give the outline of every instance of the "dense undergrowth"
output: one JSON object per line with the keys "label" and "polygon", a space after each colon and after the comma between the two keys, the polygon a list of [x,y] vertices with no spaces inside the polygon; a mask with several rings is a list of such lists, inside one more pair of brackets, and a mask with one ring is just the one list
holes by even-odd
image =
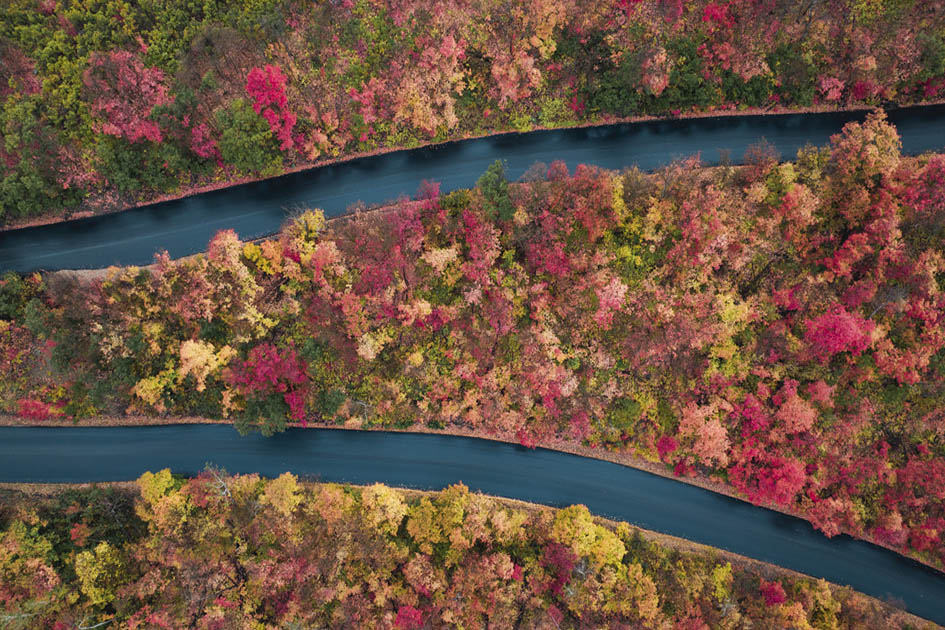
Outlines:
{"label": "dense undergrowth", "polygon": [[473,0],[469,2],[414,0],[351,0],[324,2],[293,0],[241,0],[234,2],[175,0],[7,0],[0,9],[0,225],[43,214],[118,208],[165,193],[184,193],[195,185],[273,173],[315,160],[491,132],[577,124],[617,117],[776,106],[797,107],[921,102],[938,98],[945,79],[945,7],[940,0],[798,2],[794,0],[535,0]]}
{"label": "dense undergrowth", "polygon": [[509,183],[497,163],[483,175],[477,188],[439,195],[435,185],[425,186],[418,199],[326,224],[318,212],[306,212],[289,223],[278,239],[243,245],[231,231],[216,235],[206,254],[178,262],[161,257],[152,269],[112,269],[104,280],[79,284],[66,275],[6,277],[0,290],[0,401],[7,411],[35,419],[131,414],[230,417],[241,431],[280,432],[288,422],[344,423],[348,426],[466,429],[517,439],[526,445],[566,440],[664,462],[680,476],[711,473],[751,501],[797,510],[826,532],[865,535],[940,566],[945,558],[945,189],[945,156],[900,159],[896,131],[875,114],[864,123],[848,125],[827,150],[805,149],[795,162],[780,163],[760,150],[749,166],[701,169],[692,161],[646,175],[633,170],[619,175],[581,166],[571,175],[561,163],[532,169],[529,182]]}
{"label": "dense undergrowth", "polygon": [[582,505],[559,510],[513,507],[456,485],[438,493],[405,493],[379,485],[361,488],[301,483],[289,473],[268,482],[254,475],[231,477],[213,469],[184,482],[165,472],[143,474],[135,489],[100,488],[63,491],[44,499],[9,496],[0,518],[0,600],[4,628],[84,628],[236,630],[311,628],[418,630],[422,628],[501,628],[529,630],[566,628],[699,630],[737,628],[817,630],[914,628],[897,613],[850,590],[738,562],[734,566],[710,551],[679,551],[647,539],[625,523],[613,529],[598,524]]}

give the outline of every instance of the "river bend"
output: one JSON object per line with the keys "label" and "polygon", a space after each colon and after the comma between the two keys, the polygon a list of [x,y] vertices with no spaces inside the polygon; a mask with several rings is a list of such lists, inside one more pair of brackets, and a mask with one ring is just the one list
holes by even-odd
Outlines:
{"label": "river bend", "polygon": [[256,473],[272,477],[286,471],[324,481],[366,484],[375,482],[421,489],[439,489],[461,480],[474,491],[552,506],[585,504],[593,513],[727,550],[854,588],[873,597],[898,599],[912,613],[945,625],[945,575],[883,548],[845,536],[829,539],[814,530],[808,522],[684,483],[609,462],[543,449],[530,450],[516,445],[471,438],[425,434],[334,430],[291,429],[268,439],[257,434],[242,437],[229,425],[173,425],[146,427],[66,428],[0,427],[0,482],[69,483],[136,479],[143,471],[169,468],[176,473],[195,475],[209,462],[232,473]]}

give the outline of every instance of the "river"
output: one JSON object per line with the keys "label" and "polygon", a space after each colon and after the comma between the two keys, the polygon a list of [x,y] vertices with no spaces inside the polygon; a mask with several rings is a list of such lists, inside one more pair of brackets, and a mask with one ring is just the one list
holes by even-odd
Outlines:
{"label": "river", "polygon": [[[516,179],[535,163],[564,160],[572,170],[580,162],[614,170],[634,165],[651,170],[679,158],[699,153],[706,164],[715,164],[726,153],[734,163],[740,161],[746,149],[764,137],[788,160],[805,144],[823,145],[850,120],[863,120],[866,112],[837,112],[833,113],[736,116],[651,121],[575,129],[548,130],[471,139],[357,159],[102,216],[0,232],[0,270],[27,271],[106,267],[110,265],[143,265],[151,263],[156,252],[165,249],[175,258],[203,251],[217,230],[233,228],[244,240],[277,232],[289,213],[299,208],[321,208],[329,216],[341,215],[354,203],[377,204],[414,194],[423,180],[440,182],[442,191],[470,187],[495,159],[507,160],[509,178]],[[945,149],[945,104],[891,110],[888,118],[898,127],[906,154]]]}
{"label": "river", "polygon": [[195,475],[209,462],[232,473],[256,473],[272,477],[287,471],[316,480],[362,484],[377,483],[422,489],[438,489],[461,481],[474,491],[557,507],[584,503],[593,513],[727,550],[854,588],[873,597],[898,599],[912,613],[945,625],[945,575],[886,549],[842,535],[828,539],[802,520],[668,478],[609,462],[543,449],[530,450],[513,444],[463,437],[424,434],[313,429],[292,429],[269,438],[256,434],[242,437],[228,425],[171,425],[167,426],[84,428],[0,427],[0,482],[70,483],[135,479],[145,471],[169,468],[176,473]]}

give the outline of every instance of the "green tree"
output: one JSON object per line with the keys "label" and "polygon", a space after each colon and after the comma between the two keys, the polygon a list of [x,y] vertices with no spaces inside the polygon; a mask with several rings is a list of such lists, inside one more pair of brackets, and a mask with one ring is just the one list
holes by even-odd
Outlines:
{"label": "green tree", "polygon": [[39,273],[24,277],[12,271],[7,271],[0,279],[0,319],[17,321],[21,320],[24,308],[29,301],[39,296],[45,288]]}
{"label": "green tree", "polygon": [[945,33],[932,31],[933,32],[920,33],[918,38],[921,48],[921,54],[919,58],[921,70],[918,76],[919,80],[927,81],[942,76],[945,72]]}
{"label": "green tree", "polygon": [[507,221],[511,219],[515,210],[509,196],[509,182],[506,175],[506,164],[500,160],[495,160],[477,182],[477,186],[482,192],[484,209],[493,216],[496,216],[502,220]]}
{"label": "green tree", "polygon": [[96,146],[96,154],[99,170],[111,184],[123,193],[132,193],[145,188],[163,192],[174,189],[178,182],[178,174],[186,171],[188,161],[177,147],[169,143],[163,142],[159,144],[151,142],[131,143],[124,139],[112,136],[101,135]]}
{"label": "green tree", "polygon": [[243,172],[268,174],[276,172],[282,165],[282,159],[279,153],[278,144],[267,122],[257,114],[245,99],[238,98],[228,108],[217,113],[217,122],[222,131],[222,136],[219,144],[222,158],[227,164],[231,164]]}
{"label": "green tree", "polygon": [[0,155],[9,156],[13,159],[13,166],[0,169],[0,223],[13,219],[32,216],[58,208],[75,206],[81,192],[71,188],[65,188],[57,180],[60,176],[57,172],[58,137],[42,122],[43,98],[38,94],[23,96],[15,93],[0,105]]}

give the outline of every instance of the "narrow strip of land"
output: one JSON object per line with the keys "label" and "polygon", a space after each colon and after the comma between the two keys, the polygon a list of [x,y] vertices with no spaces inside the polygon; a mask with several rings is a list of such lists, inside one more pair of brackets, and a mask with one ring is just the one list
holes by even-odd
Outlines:
{"label": "narrow strip of land", "polygon": [[209,462],[233,473],[258,473],[271,477],[287,471],[321,480],[362,484],[377,482],[420,489],[438,489],[460,480],[475,491],[553,506],[581,503],[597,514],[723,549],[848,586],[871,596],[902,601],[908,611],[941,624],[945,623],[945,574],[876,546],[844,536],[828,539],[801,520],[696,487],[612,463],[543,449],[530,450],[509,444],[451,436],[329,430],[291,430],[268,439],[258,435],[241,437],[230,427],[222,425],[174,425],[153,427],[79,428],[0,427],[0,482],[67,483],[134,479],[145,471],[168,467],[176,473],[195,474]]}
{"label": "narrow strip of land", "polygon": [[[414,193],[423,180],[440,182],[444,191],[472,186],[489,164],[498,159],[507,160],[511,178],[519,178],[533,163],[563,160],[572,168],[581,162],[614,170],[633,165],[650,170],[680,158],[700,153],[705,163],[715,164],[725,155],[738,162],[747,148],[764,138],[788,159],[806,144],[822,145],[848,121],[864,119],[865,111],[832,113],[738,116],[655,121],[493,136],[367,157],[143,207],[114,214],[4,232],[0,232],[0,269],[17,271],[102,268],[111,265],[148,265],[157,251],[166,250],[175,258],[203,251],[213,234],[222,229],[235,229],[242,238],[254,238],[277,231],[289,212],[297,208],[322,208],[328,216],[338,216],[354,203],[376,204]],[[904,152],[912,154],[945,148],[945,104],[892,110],[888,117],[902,136]]]}

